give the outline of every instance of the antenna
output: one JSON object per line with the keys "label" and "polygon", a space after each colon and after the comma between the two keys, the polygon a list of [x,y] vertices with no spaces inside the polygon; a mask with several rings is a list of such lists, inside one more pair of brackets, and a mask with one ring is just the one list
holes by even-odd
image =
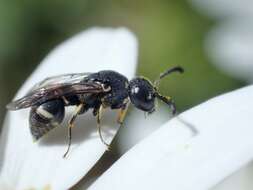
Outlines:
{"label": "antenna", "polygon": [[154,81],[154,85],[155,89],[158,89],[158,87],[162,78],[163,78],[171,73],[176,72],[183,73],[184,71],[185,70],[181,67],[179,66],[175,66],[177,67],[174,67],[165,71],[166,72],[161,73],[158,78]]}

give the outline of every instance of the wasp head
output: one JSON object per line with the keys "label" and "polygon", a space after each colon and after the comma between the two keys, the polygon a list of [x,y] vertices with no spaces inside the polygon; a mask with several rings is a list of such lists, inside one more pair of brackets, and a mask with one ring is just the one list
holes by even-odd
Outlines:
{"label": "wasp head", "polygon": [[151,113],[155,110],[155,90],[152,84],[149,80],[146,79],[141,77],[137,77],[137,78],[131,80],[129,84],[129,97],[134,106],[141,110]]}
{"label": "wasp head", "polygon": [[131,101],[134,105],[136,108],[140,109],[149,113],[151,113],[156,110],[155,109],[155,99],[157,98],[167,104],[171,109],[173,114],[176,114],[176,107],[173,101],[170,97],[166,96],[164,96],[158,92],[158,87],[161,79],[170,74],[171,73],[176,72],[183,73],[184,71],[182,67],[178,66],[167,70],[165,72],[161,73],[157,80],[156,79],[153,85],[149,80],[142,77],[138,77],[130,81],[128,89],[128,93]]}

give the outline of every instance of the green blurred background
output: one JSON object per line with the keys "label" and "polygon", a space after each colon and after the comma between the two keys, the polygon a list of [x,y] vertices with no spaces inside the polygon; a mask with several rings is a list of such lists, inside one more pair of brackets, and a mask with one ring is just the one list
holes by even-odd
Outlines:
{"label": "green blurred background", "polygon": [[24,1],[16,0],[9,1],[5,0],[0,0],[0,73],[0,122],[3,122],[4,115],[6,111],[5,106],[13,97],[18,89],[40,61],[46,56],[48,52],[58,44],[67,38],[81,31],[93,26],[126,26],[137,35],[139,42],[139,59],[138,74],[146,76],[152,79],[156,78],[160,72],[174,65],[180,65],[184,67],[186,71],[184,75],[173,75],[163,81],[161,85],[161,91],[173,97],[181,111],[219,94],[242,86],[243,82],[230,77],[215,68],[209,61],[204,51],[204,40],[206,34],[215,21],[207,18],[193,10],[188,2],[184,0],[141,0],[137,1],[123,0],[77,0],[73,1],[51,0],[22,0]]}

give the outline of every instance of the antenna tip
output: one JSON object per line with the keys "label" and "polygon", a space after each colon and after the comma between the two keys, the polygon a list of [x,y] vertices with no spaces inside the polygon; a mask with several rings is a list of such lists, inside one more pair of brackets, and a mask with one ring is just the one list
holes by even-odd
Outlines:
{"label": "antenna tip", "polygon": [[176,70],[181,73],[184,73],[184,69],[180,66],[178,66],[174,68]]}

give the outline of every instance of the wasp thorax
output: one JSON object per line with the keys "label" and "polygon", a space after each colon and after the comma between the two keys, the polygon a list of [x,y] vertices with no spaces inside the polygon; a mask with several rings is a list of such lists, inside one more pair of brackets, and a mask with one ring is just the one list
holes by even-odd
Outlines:
{"label": "wasp thorax", "polygon": [[104,70],[89,76],[89,80],[93,80],[98,82],[101,83],[104,90],[106,92],[102,100],[103,105],[109,106],[113,109],[117,109],[121,108],[125,105],[124,101],[128,96],[128,92],[126,87],[128,83],[128,79],[126,77],[119,73],[114,71],[108,70]]}
{"label": "wasp thorax", "polygon": [[129,84],[129,96],[131,101],[134,105],[136,107],[144,111],[150,112],[150,113],[154,111],[155,103],[154,105],[155,97],[155,91],[153,85],[147,79],[141,78],[134,78],[136,79],[132,79]]}

